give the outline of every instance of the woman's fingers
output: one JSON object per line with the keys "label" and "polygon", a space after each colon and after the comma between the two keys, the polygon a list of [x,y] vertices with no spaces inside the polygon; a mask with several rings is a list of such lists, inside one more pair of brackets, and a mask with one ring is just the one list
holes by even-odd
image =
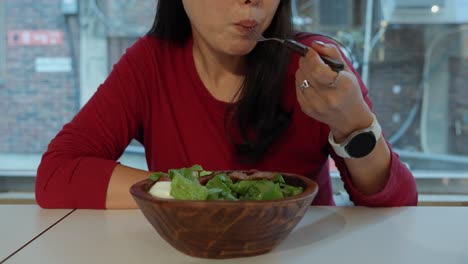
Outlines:
{"label": "woman's fingers", "polygon": [[311,44],[311,48],[315,50],[315,51],[323,56],[326,56],[343,63],[345,67],[345,70],[349,70],[349,69],[344,61],[345,61],[341,54],[340,50],[339,49],[336,45],[319,41],[315,41]]}
{"label": "woman's fingers", "polygon": [[299,62],[299,67],[305,72],[307,72],[310,78],[310,82],[314,83],[314,85],[319,87],[328,86],[337,86],[337,72],[333,70],[330,66],[326,64],[320,56],[326,56],[345,65],[345,71],[347,67],[342,56],[340,52],[336,46],[332,44],[325,44],[318,42],[314,42],[311,46],[311,48],[305,57],[301,58]]}
{"label": "woman's fingers", "polygon": [[325,104],[321,94],[319,94],[315,87],[308,80],[306,76],[302,70],[298,69],[295,76],[296,82],[296,93],[297,99],[302,111],[306,114],[316,119],[321,120],[320,114],[322,113],[325,108]]}
{"label": "woman's fingers", "polygon": [[319,55],[327,56],[344,63],[345,61],[341,55],[337,47],[332,44],[324,44],[314,43],[306,56],[300,59],[295,81],[296,89],[297,99],[302,111],[307,115],[334,128],[342,128],[354,120],[360,115],[367,106],[363,98],[357,78],[351,70],[346,66],[339,72],[334,71],[323,61]]}

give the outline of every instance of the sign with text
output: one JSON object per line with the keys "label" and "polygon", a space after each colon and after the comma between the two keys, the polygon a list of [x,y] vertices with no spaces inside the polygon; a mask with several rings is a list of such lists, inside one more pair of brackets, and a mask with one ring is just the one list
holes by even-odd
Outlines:
{"label": "sign with text", "polygon": [[11,46],[53,46],[62,45],[63,41],[63,31],[55,30],[9,30],[8,33],[8,45]]}

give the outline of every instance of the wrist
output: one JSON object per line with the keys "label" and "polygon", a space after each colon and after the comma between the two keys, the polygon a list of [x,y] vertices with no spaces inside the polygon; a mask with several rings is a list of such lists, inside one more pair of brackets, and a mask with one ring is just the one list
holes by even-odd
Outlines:
{"label": "wrist", "polygon": [[381,128],[375,116],[372,113],[372,122],[367,128],[359,129],[353,132],[341,142],[336,141],[332,131],[330,131],[328,141],[335,151],[336,154],[344,158],[359,158],[364,157],[371,153],[376,145],[381,136]]}
{"label": "wrist", "polygon": [[357,118],[347,124],[341,124],[338,126],[330,126],[330,131],[333,135],[335,142],[340,143],[341,143],[347,139],[350,135],[356,131],[369,127],[372,123],[375,117],[373,113],[369,111],[367,111],[363,114],[357,115],[355,115],[360,117],[358,118]]}

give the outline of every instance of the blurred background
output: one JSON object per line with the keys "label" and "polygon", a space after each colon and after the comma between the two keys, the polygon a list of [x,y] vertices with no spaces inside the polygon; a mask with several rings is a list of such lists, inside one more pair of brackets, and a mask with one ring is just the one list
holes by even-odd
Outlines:
{"label": "blurred background", "polygon": [[[292,0],[294,21],[297,30],[325,34],[337,40],[369,88],[374,107],[387,138],[401,158],[413,172],[417,180],[421,205],[468,205],[468,0]],[[157,0],[0,0],[0,203],[34,203],[34,179],[41,156],[50,141],[87,101],[110,71],[123,52],[152,26]],[[122,163],[146,170],[143,147],[134,141],[121,158]],[[337,172],[331,169],[337,204],[349,204]]]}

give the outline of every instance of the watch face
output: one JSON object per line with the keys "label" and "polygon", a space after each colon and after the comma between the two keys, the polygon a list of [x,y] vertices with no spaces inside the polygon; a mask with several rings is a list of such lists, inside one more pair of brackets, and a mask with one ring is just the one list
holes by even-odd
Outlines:
{"label": "watch face", "polygon": [[370,132],[364,132],[357,135],[351,139],[349,143],[345,146],[345,149],[351,157],[358,158],[364,157],[365,156],[372,152],[376,144],[376,138],[373,132],[369,131]]}

